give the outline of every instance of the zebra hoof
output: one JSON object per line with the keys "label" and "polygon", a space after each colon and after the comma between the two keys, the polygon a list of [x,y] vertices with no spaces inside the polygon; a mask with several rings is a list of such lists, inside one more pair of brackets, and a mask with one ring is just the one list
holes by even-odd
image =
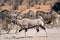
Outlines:
{"label": "zebra hoof", "polygon": [[22,30],[19,30],[20,33]]}

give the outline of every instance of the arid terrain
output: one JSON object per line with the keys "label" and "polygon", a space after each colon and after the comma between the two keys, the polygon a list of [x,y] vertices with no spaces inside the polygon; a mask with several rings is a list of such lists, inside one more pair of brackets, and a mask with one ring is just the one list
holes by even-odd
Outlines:
{"label": "arid terrain", "polygon": [[10,31],[11,34],[6,34],[6,32],[3,32],[2,36],[1,34],[0,36],[0,40],[60,40],[60,27],[56,28],[57,27],[50,29],[47,28],[46,31],[47,29],[47,36],[46,38],[46,34],[44,30],[40,29],[41,30],[37,33],[35,29],[29,29],[26,34],[26,38],[25,35],[25,31],[23,30],[22,32],[15,34],[14,35],[15,31],[15,30]]}

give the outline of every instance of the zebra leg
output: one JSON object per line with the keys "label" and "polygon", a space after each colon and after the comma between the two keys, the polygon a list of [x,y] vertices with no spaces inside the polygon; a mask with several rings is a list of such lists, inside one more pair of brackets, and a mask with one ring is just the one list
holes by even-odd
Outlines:
{"label": "zebra leg", "polygon": [[39,32],[39,26],[37,26],[36,29],[37,32]]}
{"label": "zebra leg", "polygon": [[11,31],[10,30],[9,28],[7,34]]}
{"label": "zebra leg", "polygon": [[26,36],[27,28],[25,28],[25,38]]}
{"label": "zebra leg", "polygon": [[59,18],[57,18],[56,20],[56,24],[58,27]]}
{"label": "zebra leg", "polygon": [[37,36],[37,32],[39,32],[39,26],[37,24],[36,28],[36,32],[37,31],[35,35]]}
{"label": "zebra leg", "polygon": [[0,36],[1,34],[2,26],[0,24]]}
{"label": "zebra leg", "polygon": [[16,30],[15,34],[17,34],[18,28],[16,28]]}
{"label": "zebra leg", "polygon": [[47,33],[46,29],[44,29],[46,33],[46,37],[47,37]]}
{"label": "zebra leg", "polygon": [[1,34],[1,28],[0,30],[0,36]]}
{"label": "zebra leg", "polygon": [[45,27],[41,25],[39,25],[46,33],[46,38],[47,36],[47,32]]}

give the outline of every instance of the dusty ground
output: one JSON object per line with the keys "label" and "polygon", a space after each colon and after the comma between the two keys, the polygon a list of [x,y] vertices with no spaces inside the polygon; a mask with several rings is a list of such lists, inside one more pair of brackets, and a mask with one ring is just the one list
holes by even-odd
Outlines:
{"label": "dusty ground", "polygon": [[57,27],[50,29],[47,28],[46,31],[47,29],[47,36],[49,37],[46,37],[46,32],[44,30],[40,29],[41,30],[37,33],[35,29],[29,29],[27,33],[26,34],[26,38],[25,35],[25,31],[19,32],[21,33],[14,34],[12,33],[15,33],[15,30],[10,31],[11,34],[5,34],[7,32],[3,32],[4,34],[0,35],[0,40],[60,40],[60,27],[56,28]]}

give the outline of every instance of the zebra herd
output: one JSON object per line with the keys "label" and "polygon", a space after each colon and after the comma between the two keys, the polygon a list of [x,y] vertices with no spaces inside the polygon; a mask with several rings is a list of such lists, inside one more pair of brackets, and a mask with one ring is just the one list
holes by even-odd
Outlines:
{"label": "zebra herd", "polygon": [[[36,28],[36,31],[39,32],[39,27],[41,27],[42,29],[46,31],[46,27],[44,26],[52,24],[53,26],[55,25],[58,24],[58,15],[60,14],[58,13],[60,9],[60,6],[58,6],[58,5],[60,5],[60,3],[57,3],[52,7],[52,10],[49,12],[38,11],[35,13],[32,11],[31,10],[28,13],[23,13],[24,12],[14,13],[15,12],[7,11],[7,10],[5,10],[0,12],[0,34],[1,34],[1,30],[9,31],[7,33],[9,33],[9,32],[11,29],[14,29],[12,28],[12,25],[18,25],[20,27],[20,30],[17,30],[16,32],[18,31],[20,32],[20,31],[25,30],[26,33],[28,29],[30,29],[30,28]],[[48,34],[46,33],[46,34]],[[56,6],[57,5],[57,6]],[[56,9],[57,9],[57,10]],[[52,24],[53,23],[53,24]],[[11,25],[11,26],[10,25]],[[16,27],[16,26],[15,27]]]}

